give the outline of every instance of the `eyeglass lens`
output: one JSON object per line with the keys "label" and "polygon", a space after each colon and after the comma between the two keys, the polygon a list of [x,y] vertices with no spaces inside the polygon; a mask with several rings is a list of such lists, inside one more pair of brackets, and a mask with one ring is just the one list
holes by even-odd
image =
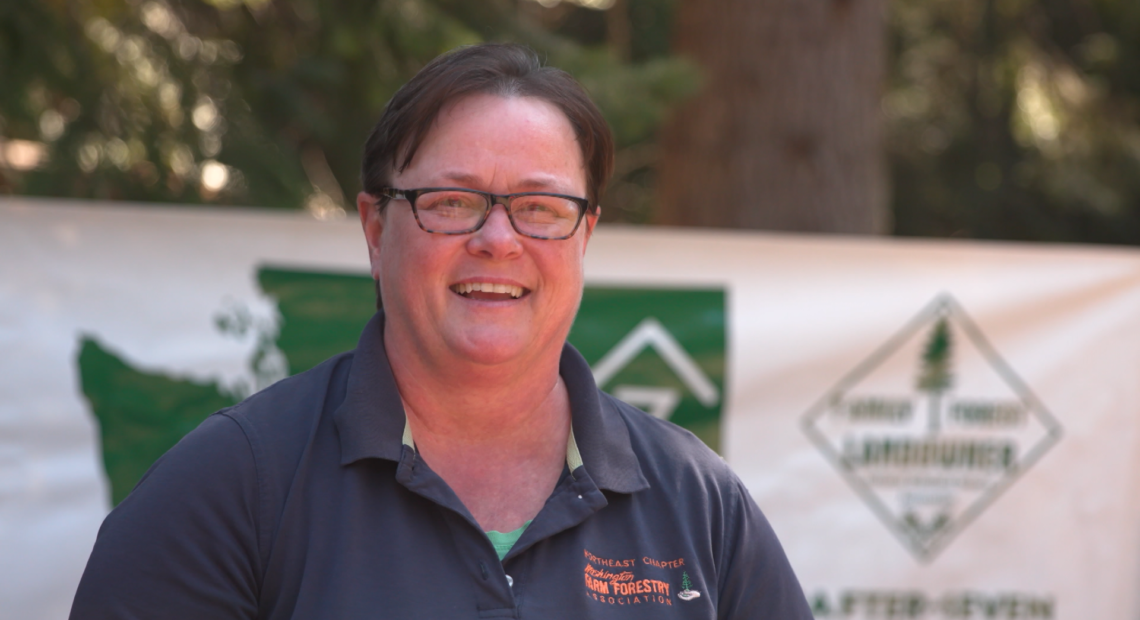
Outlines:
{"label": "eyeglass lens", "polygon": [[[456,190],[426,192],[418,196],[414,203],[420,223],[428,232],[463,232],[475,229],[491,206],[488,198],[481,194]],[[509,211],[515,227],[522,234],[548,238],[564,237],[570,234],[578,223],[580,207],[576,202],[555,196],[539,195],[517,195],[509,199]]]}

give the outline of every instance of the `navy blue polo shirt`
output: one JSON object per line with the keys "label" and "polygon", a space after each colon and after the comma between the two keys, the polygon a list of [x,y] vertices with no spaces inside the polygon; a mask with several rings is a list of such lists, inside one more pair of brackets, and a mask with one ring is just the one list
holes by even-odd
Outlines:
{"label": "navy blue polo shirt", "polygon": [[503,560],[457,496],[403,438],[406,419],[382,342],[382,314],[367,325],[357,349],[281,382],[209,418],[160,459],[103,524],[73,603],[72,619],[223,619],[490,618],[581,619],[702,618],[808,620],[812,617],[800,587],[771,528],[739,480],[719,458],[690,433],[599,392],[586,361],[568,344],[562,354],[560,372],[570,395],[573,433],[582,463],[566,472],[537,516]]}

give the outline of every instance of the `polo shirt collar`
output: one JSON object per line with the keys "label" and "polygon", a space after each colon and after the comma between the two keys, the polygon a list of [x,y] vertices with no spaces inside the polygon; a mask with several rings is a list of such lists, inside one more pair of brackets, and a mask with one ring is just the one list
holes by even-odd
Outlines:
{"label": "polo shirt collar", "polygon": [[[398,462],[401,458],[406,417],[383,343],[383,312],[378,312],[367,324],[360,338],[349,372],[345,399],[333,414],[341,445],[341,464],[346,465],[365,458],[379,458]],[[629,493],[649,487],[631,444],[627,426],[614,405],[601,397],[588,364],[571,345],[565,344],[561,355],[560,372],[569,394],[574,439],[586,471],[600,489]]]}
{"label": "polo shirt collar", "polygon": [[405,415],[400,397],[383,344],[383,313],[378,311],[365,326],[352,359],[347,382],[345,399],[333,414],[341,445],[341,464],[345,465],[366,458],[380,458],[399,462],[401,455],[401,439],[404,428]]}
{"label": "polo shirt collar", "polygon": [[571,409],[573,433],[584,467],[599,488],[630,494],[649,487],[643,474],[637,457],[632,448],[628,427],[613,402],[608,398],[604,400],[594,381],[593,374],[587,362],[574,347],[565,343],[560,360],[560,373],[568,391]]}

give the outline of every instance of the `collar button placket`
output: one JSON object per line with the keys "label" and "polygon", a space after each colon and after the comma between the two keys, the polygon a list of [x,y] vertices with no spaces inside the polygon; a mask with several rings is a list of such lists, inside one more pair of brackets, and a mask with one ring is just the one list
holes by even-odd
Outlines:
{"label": "collar button placket", "polygon": [[471,579],[470,583],[475,595],[476,606],[479,618],[517,618],[517,601],[509,584],[511,578],[506,575],[504,568],[489,540],[468,517],[453,510],[445,510],[445,517],[452,535],[457,556],[470,571]]}

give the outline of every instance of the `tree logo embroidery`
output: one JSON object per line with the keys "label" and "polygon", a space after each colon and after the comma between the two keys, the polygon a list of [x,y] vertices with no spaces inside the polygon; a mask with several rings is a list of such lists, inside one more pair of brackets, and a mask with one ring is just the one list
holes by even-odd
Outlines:
{"label": "tree logo embroidery", "polygon": [[692,589],[692,584],[687,572],[683,572],[682,577],[682,590],[677,593],[678,598],[684,601],[688,601],[693,600],[701,596],[700,592]]}
{"label": "tree logo embroidery", "polygon": [[1010,366],[1004,361],[957,302],[946,294],[935,299],[912,321],[848,375],[803,416],[803,430],[879,518],[918,560],[930,562],[946,545],[1061,439],[1062,427]]}

